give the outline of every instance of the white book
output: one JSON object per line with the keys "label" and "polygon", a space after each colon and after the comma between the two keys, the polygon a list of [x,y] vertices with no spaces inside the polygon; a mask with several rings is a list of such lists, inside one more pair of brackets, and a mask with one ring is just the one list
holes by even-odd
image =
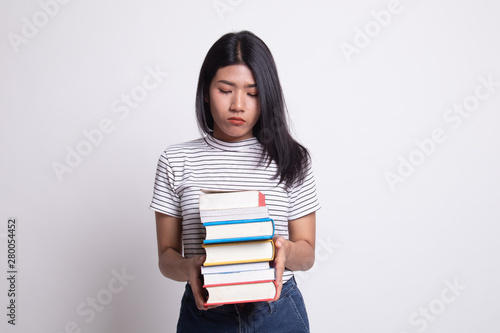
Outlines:
{"label": "white book", "polygon": [[202,223],[223,221],[238,220],[254,219],[269,218],[269,212],[267,206],[258,206],[256,207],[237,208],[227,209],[220,209],[204,210],[200,210],[200,216]]}
{"label": "white book", "polygon": [[205,274],[203,275],[204,281],[204,287],[215,285],[233,284],[242,283],[254,282],[275,280],[275,269],[268,267],[267,269],[255,270],[244,271],[224,273]]}
{"label": "white book", "polygon": [[206,266],[201,266],[201,273],[204,274],[226,273],[246,271],[253,270],[261,270],[269,268],[269,262],[253,262],[251,263],[243,263],[226,265]]}
{"label": "white book", "polygon": [[265,206],[265,196],[261,192],[253,190],[243,191],[221,192],[206,191],[202,190],[199,197],[199,210],[224,209],[243,208],[252,207]]}

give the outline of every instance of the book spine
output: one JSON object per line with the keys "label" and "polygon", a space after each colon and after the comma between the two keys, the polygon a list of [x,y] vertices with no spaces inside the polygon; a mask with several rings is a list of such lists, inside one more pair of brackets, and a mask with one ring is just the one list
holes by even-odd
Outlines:
{"label": "book spine", "polygon": [[259,204],[257,205],[262,206],[266,206],[265,199],[265,195],[259,191],[258,193],[259,195]]}

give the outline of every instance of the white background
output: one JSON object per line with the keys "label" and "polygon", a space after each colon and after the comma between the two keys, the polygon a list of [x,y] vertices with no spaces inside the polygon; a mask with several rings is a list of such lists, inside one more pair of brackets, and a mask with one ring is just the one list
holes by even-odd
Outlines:
{"label": "white background", "polygon": [[[500,86],[482,87],[480,77],[500,82],[500,4],[496,1],[402,1],[398,4],[383,1],[211,1],[72,1],[52,8],[52,18],[45,14],[39,2],[5,0],[0,3],[0,176],[1,332],[65,332],[101,332],[174,332],[184,284],[163,278],[157,267],[154,214],[149,208],[157,159],[166,146],[199,137],[194,115],[194,100],[199,68],[209,47],[224,33],[246,29],[260,35],[275,55],[296,138],[311,150],[322,208],[317,215],[317,261],[312,270],[297,277],[306,302],[313,332],[371,333],[462,332],[499,333],[500,297],[499,237],[500,162]],[[18,285],[16,326],[7,325],[7,262],[6,229],[8,217],[18,217]],[[168,73],[127,116],[113,111],[113,103],[124,95],[139,91],[148,67]],[[452,106],[474,101],[476,87],[484,96],[468,115],[452,122],[443,118]],[[65,164],[69,149],[86,149],[88,154],[58,177],[53,163]],[[103,134],[89,150],[83,131],[95,129],[106,118],[114,130]],[[135,278],[115,294],[109,292],[114,270]],[[89,317],[91,297],[108,303]],[[381,28],[373,13],[389,13],[388,6],[394,11]],[[432,145],[428,141],[437,127],[446,139]],[[398,175],[398,167],[404,175],[390,187],[385,174]],[[419,166],[404,169],[400,164],[411,157]],[[428,155],[420,151],[415,141],[428,143]],[[358,51],[349,55],[341,50],[349,44]],[[24,26],[38,20],[37,33]],[[363,38],[360,32],[366,28],[371,36]],[[449,284],[459,284],[459,290],[450,289]]]}

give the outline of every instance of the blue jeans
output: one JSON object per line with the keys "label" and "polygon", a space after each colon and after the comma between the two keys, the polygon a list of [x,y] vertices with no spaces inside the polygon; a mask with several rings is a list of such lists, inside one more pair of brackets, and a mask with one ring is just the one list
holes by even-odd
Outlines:
{"label": "blue jeans", "polygon": [[240,304],[223,305],[209,310],[198,310],[196,306],[190,285],[186,283],[186,288],[182,300],[180,314],[177,327],[177,333],[198,333],[204,332],[231,333],[270,332],[276,333],[281,332],[293,333],[294,332],[309,332],[309,323],[304,301],[293,277],[283,285],[280,299],[274,302],[259,302]]}

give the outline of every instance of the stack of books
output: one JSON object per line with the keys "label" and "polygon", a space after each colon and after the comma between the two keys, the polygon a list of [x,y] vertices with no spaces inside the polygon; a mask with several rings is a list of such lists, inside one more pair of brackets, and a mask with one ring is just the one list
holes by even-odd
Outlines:
{"label": "stack of books", "polygon": [[212,192],[202,191],[200,195],[200,218],[206,230],[206,235],[203,246],[206,252],[206,259],[201,269],[204,280],[204,287],[208,292],[208,299],[206,305],[230,304],[273,300],[276,294],[275,270],[268,264],[274,257],[274,245],[271,239],[274,235],[274,223],[269,214],[264,195],[258,191]]}

